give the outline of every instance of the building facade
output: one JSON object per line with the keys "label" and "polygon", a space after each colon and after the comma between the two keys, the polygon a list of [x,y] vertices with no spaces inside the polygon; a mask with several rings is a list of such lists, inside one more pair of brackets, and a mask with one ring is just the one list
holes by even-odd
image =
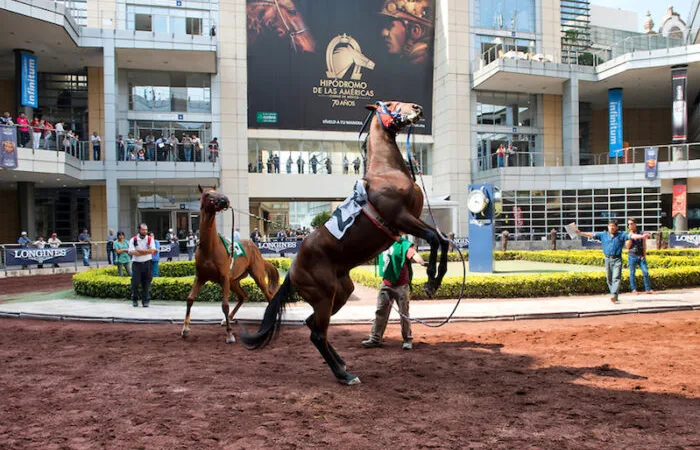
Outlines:
{"label": "building facade", "polygon": [[[145,222],[162,238],[169,227],[181,234],[198,227],[199,185],[216,185],[230,197],[242,235],[256,227],[273,236],[279,228],[308,226],[313,216],[345,198],[364,169],[359,131],[366,115],[363,104],[394,99],[424,103],[427,117],[407,142],[399,135],[400,149],[408,148],[421,169],[429,201],[441,231],[467,236],[466,196],[468,183],[494,183],[504,191],[504,214],[497,220],[497,231],[509,230],[517,239],[537,240],[577,218],[583,228],[599,229],[611,218],[636,217],[646,230],[672,225],[673,186],[684,185],[687,193],[687,226],[700,226],[700,147],[673,139],[672,67],[685,66],[687,75],[688,143],[699,134],[696,103],[700,48],[692,31],[681,37],[636,39],[634,32],[617,37],[598,26],[586,0],[364,0],[356,3],[277,0],[217,0],[213,1],[101,0],[78,2],[7,0],[0,8],[0,19],[8,37],[0,48],[0,110],[64,123],[64,132],[20,142],[16,169],[0,171],[0,189],[5,199],[0,210],[7,226],[0,230],[1,242],[14,242],[22,229],[34,237],[57,232],[64,241],[74,240],[80,228],[89,228],[96,239],[112,228],[134,233],[138,223]],[[622,89],[624,156],[611,158],[608,91]],[[23,54],[36,58],[35,107],[23,105]],[[644,152],[646,147],[658,147],[658,177],[646,179]],[[394,50],[394,27],[403,27],[405,40]],[[220,215],[220,230],[231,230],[231,214]],[[100,135],[100,154],[96,154],[89,136]],[[219,153],[212,155],[208,144],[217,137]]]}

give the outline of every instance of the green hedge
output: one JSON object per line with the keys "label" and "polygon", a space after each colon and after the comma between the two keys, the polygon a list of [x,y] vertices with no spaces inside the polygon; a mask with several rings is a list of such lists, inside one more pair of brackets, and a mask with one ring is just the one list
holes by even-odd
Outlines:
{"label": "green hedge", "polygon": [[[463,298],[510,298],[608,294],[605,272],[572,272],[551,274],[506,276],[480,276],[468,275]],[[669,269],[655,269],[650,271],[653,287],[660,290],[700,285],[700,270],[695,267],[678,267]],[[440,299],[453,299],[459,296],[463,281],[462,277],[446,277],[433,298]],[[373,288],[378,288],[381,282],[380,277],[376,277],[372,272],[362,269],[352,269],[351,276],[353,280],[360,284]],[[422,287],[427,279],[413,279],[412,300],[428,299]],[[621,292],[629,292],[629,271],[622,271]],[[643,286],[641,271],[637,271],[637,285]]]}
{"label": "green hedge", "polygon": [[[504,298],[578,295],[607,293],[605,274],[601,272],[572,272],[568,273],[503,276],[468,275],[464,298]],[[695,254],[686,254],[684,250],[665,250],[672,253],[650,252],[648,256],[653,286],[657,289],[680,288],[700,285],[700,258]],[[74,275],[73,282],[75,292],[80,295],[103,298],[130,298],[130,278],[117,276],[117,268],[109,267],[92,270]],[[159,265],[163,276],[153,279],[151,294],[153,300],[185,300],[191,289],[194,273],[194,262],[166,262]],[[603,257],[599,250],[583,251],[495,252],[496,260],[522,260],[603,266]],[[462,277],[445,277],[434,298],[447,299],[458,297],[462,283]],[[362,269],[354,269],[350,273],[354,282],[377,289],[382,280],[371,271]],[[198,301],[220,302],[221,290],[217,284],[206,283],[198,297]],[[252,279],[248,278],[241,281],[241,286],[249,294],[249,301],[265,301],[264,297]],[[414,279],[413,299],[427,299],[422,287],[427,279]],[[284,258],[275,258],[268,260],[279,269],[289,271],[291,260]],[[629,271],[623,270],[622,291],[629,289]],[[451,260],[458,260],[459,254],[451,253]],[[638,274],[638,285],[642,285],[641,270]]]}

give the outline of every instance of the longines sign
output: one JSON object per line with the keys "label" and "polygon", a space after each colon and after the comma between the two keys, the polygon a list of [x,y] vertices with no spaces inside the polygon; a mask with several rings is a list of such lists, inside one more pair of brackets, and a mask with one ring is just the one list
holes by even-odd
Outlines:
{"label": "longines sign", "polygon": [[690,234],[676,234],[672,233],[669,237],[669,243],[670,247],[681,247],[700,248],[700,235]]}
{"label": "longines sign", "polygon": [[381,100],[397,100],[422,104],[426,118],[414,125],[414,133],[431,134],[433,79],[435,0],[265,0],[247,0],[248,128],[357,131],[367,114],[364,105]]}
{"label": "longines sign", "polygon": [[294,240],[292,241],[261,242],[257,243],[258,248],[262,254],[268,254],[291,253],[298,253],[300,247],[303,241],[299,240]]}
{"label": "longines sign", "polygon": [[7,266],[18,265],[26,265],[50,263],[56,264],[61,263],[74,262],[76,258],[75,248],[71,247],[66,247],[62,248],[43,248],[45,249],[31,248],[5,249],[5,260]]}

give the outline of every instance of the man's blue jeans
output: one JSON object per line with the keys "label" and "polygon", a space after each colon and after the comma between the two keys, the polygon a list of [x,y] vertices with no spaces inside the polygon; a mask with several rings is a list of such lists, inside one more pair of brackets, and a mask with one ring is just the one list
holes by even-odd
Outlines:
{"label": "man's blue jeans", "polygon": [[184,147],[185,159],[188,162],[190,162],[192,158],[192,147]]}
{"label": "man's blue jeans", "polygon": [[83,264],[87,267],[90,263],[89,259],[90,255],[90,248],[88,247],[83,247],[82,251],[83,253]]}
{"label": "man's blue jeans", "polygon": [[621,280],[622,264],[622,260],[620,256],[614,257],[610,257],[606,256],[605,259],[606,279],[609,290],[611,296],[617,298],[619,294],[620,284]]}
{"label": "man's blue jeans", "polygon": [[642,272],[643,276],[645,291],[651,291],[651,286],[647,263],[646,258],[641,258],[630,254],[628,260],[629,267],[630,273],[630,287],[632,291],[636,291],[636,282],[635,275],[636,271],[636,267],[638,264]]}

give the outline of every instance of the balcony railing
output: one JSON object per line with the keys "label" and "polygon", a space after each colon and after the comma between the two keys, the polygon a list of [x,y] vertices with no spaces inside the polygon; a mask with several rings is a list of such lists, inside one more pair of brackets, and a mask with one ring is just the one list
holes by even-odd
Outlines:
{"label": "balcony railing", "polygon": [[26,148],[36,150],[49,150],[62,151],[80,160],[90,160],[90,142],[82,140],[70,130],[61,132],[53,129],[48,131],[42,126],[36,127],[13,124],[14,125],[1,125],[4,129],[12,128],[14,132],[17,147]]}
{"label": "balcony railing", "polygon": [[560,156],[556,155],[546,154],[542,152],[524,152],[516,151],[500,156],[496,153],[485,155],[472,159],[473,167],[478,171],[483,171],[500,168],[515,167],[535,167],[562,166],[562,160]]}
{"label": "balcony railing", "polygon": [[630,147],[625,149],[620,157],[611,157],[608,153],[594,154],[591,155],[591,160],[594,165],[626,164],[645,163],[645,153],[646,149],[652,147],[658,149],[658,153],[657,162],[674,162],[700,159],[700,143],[689,143],[687,144],[677,144],[650,146]]}

